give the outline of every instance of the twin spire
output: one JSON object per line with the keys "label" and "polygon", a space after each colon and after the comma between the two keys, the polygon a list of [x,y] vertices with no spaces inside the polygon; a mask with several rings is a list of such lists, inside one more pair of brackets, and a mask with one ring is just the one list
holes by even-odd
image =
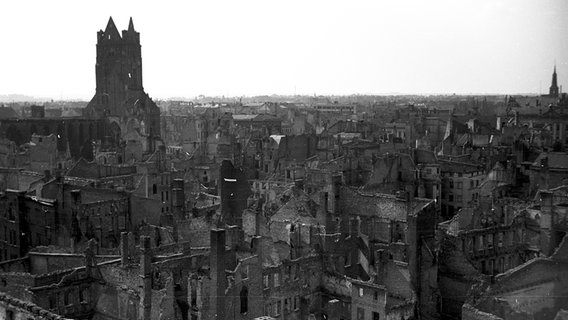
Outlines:
{"label": "twin spire", "polygon": [[[113,38],[116,38],[116,36],[120,37],[120,34],[111,16],[107,24],[105,31],[104,30],[105,35],[108,35]],[[128,28],[127,32],[135,32],[132,17],[130,17]]]}

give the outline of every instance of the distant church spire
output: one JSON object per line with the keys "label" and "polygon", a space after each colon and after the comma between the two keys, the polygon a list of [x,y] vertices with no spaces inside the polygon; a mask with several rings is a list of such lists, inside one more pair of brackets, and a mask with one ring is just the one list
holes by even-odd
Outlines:
{"label": "distant church spire", "polygon": [[558,97],[559,93],[559,88],[557,84],[557,78],[556,67],[556,63],[554,66],[554,69],[552,77],[552,83],[549,90],[549,95],[554,97]]}

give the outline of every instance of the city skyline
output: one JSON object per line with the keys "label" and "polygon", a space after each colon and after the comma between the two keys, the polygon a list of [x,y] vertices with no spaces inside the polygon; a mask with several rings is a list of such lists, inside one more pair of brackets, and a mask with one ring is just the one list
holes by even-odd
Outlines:
{"label": "city skyline", "polygon": [[9,4],[11,10],[4,10],[0,25],[6,32],[4,41],[8,44],[0,55],[0,95],[19,94],[41,97],[90,100],[95,86],[94,76],[96,31],[104,29],[111,15],[119,31],[126,29],[130,16],[141,35],[144,87],[153,98],[205,96],[248,96],[269,94],[336,95],[362,94],[486,94],[547,93],[555,63],[560,87],[568,83],[568,42],[560,40],[568,29],[568,19],[562,19],[568,12],[568,3],[561,1],[467,1],[458,3],[438,0],[426,4],[416,1],[389,3],[356,2],[346,5],[336,2],[287,3],[241,2],[237,4],[220,1],[204,4],[184,4],[172,2],[156,7],[130,2],[116,4],[104,1],[80,6],[72,2],[45,3],[32,1],[33,10],[19,3]]}

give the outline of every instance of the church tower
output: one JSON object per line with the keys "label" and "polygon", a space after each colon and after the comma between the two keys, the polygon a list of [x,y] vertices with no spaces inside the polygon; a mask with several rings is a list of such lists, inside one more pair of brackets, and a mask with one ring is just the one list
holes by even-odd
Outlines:
{"label": "church tower", "polygon": [[147,153],[155,150],[155,144],[159,140],[160,130],[160,111],[157,106],[144,91],[142,79],[142,65],[140,35],[135,29],[131,17],[127,30],[123,30],[121,35],[118,30],[111,16],[105,29],[97,32],[97,43],[96,47],[97,53],[95,69],[96,73],[96,93],[85,109],[85,116],[95,119],[104,119],[108,120],[109,139],[116,144],[122,141],[139,142],[142,150]]}
{"label": "church tower", "polygon": [[557,79],[556,66],[555,64],[552,78],[552,83],[549,90],[549,96],[554,97],[558,97],[559,95],[559,88],[557,84]]}
{"label": "church tower", "polygon": [[[116,108],[118,103],[124,98],[127,90],[143,90],[142,81],[142,67],[140,37],[139,33],[134,30],[132,18],[130,20],[128,30],[124,30],[121,37],[111,16],[108,22],[106,29],[97,33],[97,37],[98,41],[97,46],[96,71],[96,94],[102,95],[108,94],[110,98],[119,101],[112,101],[109,106]],[[110,114],[118,114],[119,110],[114,110],[110,109]]]}

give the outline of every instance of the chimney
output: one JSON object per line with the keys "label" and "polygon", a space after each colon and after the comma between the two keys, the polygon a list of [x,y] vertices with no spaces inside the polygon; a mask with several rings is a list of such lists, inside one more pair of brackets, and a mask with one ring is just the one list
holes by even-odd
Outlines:
{"label": "chimney", "polygon": [[128,264],[129,260],[128,236],[128,232],[121,232],[120,239],[121,239],[120,243],[121,259],[121,266],[124,267]]}
{"label": "chimney", "polygon": [[154,247],[159,247],[161,244],[161,231],[160,227],[156,226],[154,226]]}
{"label": "chimney", "polygon": [[241,242],[240,235],[241,235],[240,228],[237,227],[239,226],[233,225],[232,226],[228,226],[228,243],[231,249],[231,250],[235,250]]}
{"label": "chimney", "polygon": [[376,275],[377,273],[376,279],[376,283],[381,285],[385,285],[385,280],[388,275],[387,269],[387,265],[389,261],[389,253],[384,249],[379,249],[375,251],[375,261]]}
{"label": "chimney", "polygon": [[140,247],[141,251],[140,264],[140,276],[143,282],[143,286],[142,290],[140,294],[140,304],[139,319],[144,320],[151,320],[152,296],[152,263],[151,265],[152,254],[150,246],[151,239],[145,235],[140,238]]}
{"label": "chimney", "polygon": [[549,187],[549,164],[548,157],[546,154],[541,158],[540,163],[540,165],[542,169],[540,174],[543,175],[544,181],[544,185],[540,187],[542,188],[540,189],[548,189]]}
{"label": "chimney", "polygon": [[210,232],[210,244],[211,248],[210,255],[210,275],[212,288],[211,297],[212,302],[211,309],[215,319],[225,319],[225,290],[227,286],[226,282],[225,265],[225,253],[226,231],[223,229],[212,229]]}
{"label": "chimney", "polygon": [[352,237],[358,237],[360,233],[360,225],[361,221],[359,217],[355,217],[355,218],[350,219],[350,224],[349,235]]}
{"label": "chimney", "polygon": [[295,187],[299,189],[304,190],[304,179],[295,179],[294,182]]}
{"label": "chimney", "polygon": [[87,244],[87,248],[86,248],[84,253],[85,257],[85,266],[87,275],[91,277],[93,269],[94,268],[96,267],[96,263],[95,258],[97,251],[97,244],[95,240],[94,239],[90,239]]}
{"label": "chimney", "polygon": [[51,178],[51,174],[50,170],[44,170],[44,181],[48,182]]}
{"label": "chimney", "polygon": [[71,190],[71,193],[73,201],[74,204],[77,205],[81,203],[81,190],[77,189],[73,189],[75,190]]}
{"label": "chimney", "polygon": [[414,199],[414,186],[412,185],[407,185],[406,190],[405,196],[407,212],[407,216],[413,215],[414,213],[413,207],[415,206],[413,205]]}
{"label": "chimney", "polygon": [[319,206],[318,206],[316,219],[319,225],[327,225],[328,203],[329,197],[329,193],[327,192],[323,192],[323,191],[319,193]]}
{"label": "chimney", "polygon": [[329,209],[333,214],[338,213],[339,209],[339,205],[341,193],[342,177],[341,175],[336,175],[332,177],[332,193],[334,197],[332,201],[333,206]]}
{"label": "chimney", "polygon": [[329,320],[338,320],[343,319],[339,316],[341,316],[341,302],[337,299],[333,299],[328,301],[329,308],[328,310],[330,314],[330,316]]}
{"label": "chimney", "polygon": [[255,253],[258,257],[260,263],[262,266],[262,236],[255,235],[257,236],[253,236],[251,240],[251,248],[254,255]]}
{"label": "chimney", "polygon": [[183,219],[185,216],[185,200],[184,179],[174,179],[172,183],[172,208],[174,213],[178,219]]}
{"label": "chimney", "polygon": [[133,260],[136,255],[136,240],[134,235],[132,232],[128,232],[127,239],[128,237],[128,243],[127,241],[128,247],[127,245],[128,251],[128,256]]}
{"label": "chimney", "polygon": [[553,192],[546,190],[541,190],[540,192],[541,210],[543,214],[549,214],[552,212],[553,200]]}
{"label": "chimney", "polygon": [[[554,209],[553,206],[553,201],[554,193],[547,190],[540,190],[540,196],[541,212],[539,222],[540,226],[540,248],[542,252],[547,256],[551,255],[556,247],[554,239],[555,237],[555,233],[552,228],[553,223],[552,218]],[[522,239],[519,241],[523,241]]]}

